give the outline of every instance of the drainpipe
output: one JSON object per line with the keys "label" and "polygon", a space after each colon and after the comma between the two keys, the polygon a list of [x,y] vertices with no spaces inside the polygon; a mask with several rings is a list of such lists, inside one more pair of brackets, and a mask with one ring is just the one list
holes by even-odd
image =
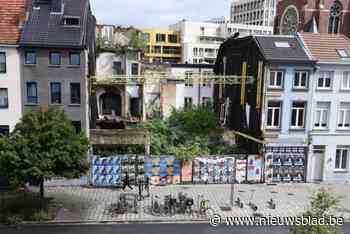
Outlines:
{"label": "drainpipe", "polygon": [[199,68],[200,79],[197,85],[198,85],[198,99],[197,101],[199,102],[197,102],[199,106],[201,103],[201,90],[202,76],[201,68]]}

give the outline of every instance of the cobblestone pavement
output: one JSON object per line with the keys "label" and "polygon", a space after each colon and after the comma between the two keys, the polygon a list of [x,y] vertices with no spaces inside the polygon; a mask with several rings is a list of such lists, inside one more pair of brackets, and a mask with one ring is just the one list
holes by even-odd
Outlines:
{"label": "cobblestone pavement", "polygon": [[[253,210],[248,206],[248,202],[252,199],[258,207],[257,212],[265,216],[269,215],[282,217],[295,216],[301,213],[307,208],[310,198],[316,191],[322,187],[329,189],[335,194],[341,197],[341,208],[338,214],[350,221],[350,186],[346,184],[326,185],[328,184],[283,184],[274,186],[261,184],[255,185],[235,185],[235,199],[239,196],[244,203],[244,208],[235,207],[230,211],[223,211],[219,208],[229,203],[230,189],[230,185],[178,185],[159,187],[151,187],[151,193],[160,197],[170,194],[177,196],[178,192],[184,192],[195,199],[195,204],[199,194],[203,194],[206,199],[210,200],[210,206],[215,214],[219,214],[223,217],[230,216],[253,216]],[[171,221],[182,220],[205,220],[208,218],[198,215],[177,215],[169,217],[161,216],[154,216],[145,211],[145,207],[149,207],[151,202],[150,198],[141,202],[138,214],[111,215],[107,210],[109,206],[117,201],[119,195],[122,191],[118,189],[92,188],[77,186],[46,187],[46,196],[54,198],[57,203],[62,207],[56,219],[58,221],[76,221],[74,219],[81,221],[93,222],[110,221],[142,221],[167,220]],[[275,210],[269,209],[267,201],[272,198],[276,201],[277,206]],[[125,191],[128,193],[137,193],[137,187],[132,190]]]}

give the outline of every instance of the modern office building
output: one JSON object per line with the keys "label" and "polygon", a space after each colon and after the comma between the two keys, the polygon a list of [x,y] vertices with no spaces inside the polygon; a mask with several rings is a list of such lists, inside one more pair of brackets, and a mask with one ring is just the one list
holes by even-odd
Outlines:
{"label": "modern office building", "polygon": [[249,25],[225,23],[223,24],[203,22],[197,22],[183,20],[169,27],[171,29],[179,32],[181,40],[182,50],[182,63],[188,63],[199,64],[203,63],[212,64],[215,62],[219,48],[222,42],[236,33],[239,32],[240,36],[257,35],[273,34],[273,27],[269,27],[253,25]]}
{"label": "modern office building", "polygon": [[145,53],[145,61],[151,63],[177,63],[181,62],[181,50],[180,35],[177,31],[158,29],[144,29],[142,30],[144,37],[145,42],[146,41],[147,45]]}
{"label": "modern office building", "polygon": [[231,4],[231,12],[230,19],[231,23],[254,25],[267,26],[273,27],[274,23],[274,19],[276,12],[276,6],[277,0],[234,0]]}

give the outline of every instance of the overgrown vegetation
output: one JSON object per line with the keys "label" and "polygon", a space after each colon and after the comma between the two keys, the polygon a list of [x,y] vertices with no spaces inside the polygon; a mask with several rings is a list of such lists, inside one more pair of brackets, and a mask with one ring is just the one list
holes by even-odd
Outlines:
{"label": "overgrown vegetation", "polygon": [[306,218],[306,219],[310,217],[310,220],[324,220],[325,225],[310,225],[312,224],[304,225],[295,225],[291,227],[292,233],[297,234],[341,234],[343,233],[340,227],[336,225],[326,225],[330,223],[330,219],[336,217],[335,214],[336,209],[339,207],[339,203],[340,201],[338,197],[333,196],[330,192],[325,189],[320,189],[311,199],[310,207],[302,216]]}
{"label": "overgrown vegetation", "polygon": [[159,118],[153,119],[141,124],[139,127],[147,129],[151,135],[151,155],[171,154],[175,155],[178,159],[186,160],[190,160],[199,155],[205,156],[212,155],[237,153],[237,148],[234,146],[225,144],[225,143],[221,137],[210,135],[211,131],[219,126],[217,117],[211,105],[199,105],[184,109],[173,110],[170,116],[166,121]]}

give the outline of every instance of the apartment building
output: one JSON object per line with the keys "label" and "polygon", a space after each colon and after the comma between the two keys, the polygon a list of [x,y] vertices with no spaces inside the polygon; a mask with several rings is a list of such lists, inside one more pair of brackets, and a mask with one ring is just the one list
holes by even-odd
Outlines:
{"label": "apartment building", "polygon": [[7,135],[13,130],[16,124],[20,119],[22,115],[21,88],[21,61],[18,46],[21,33],[21,29],[25,15],[25,0],[16,0],[10,1],[0,0],[0,14],[2,18],[0,21],[0,93],[0,135],[4,134]]}
{"label": "apartment building", "polygon": [[276,6],[277,0],[234,0],[231,4],[231,10],[230,19],[231,23],[241,24],[254,25],[267,26],[274,27],[274,18],[276,14]]}
{"label": "apartment building", "polygon": [[260,35],[273,34],[273,27],[269,27],[261,26],[237,24],[223,23],[196,22],[184,20],[170,26],[170,29],[179,32],[181,36],[182,54],[182,63],[186,63],[201,64],[201,63],[214,64],[216,59],[219,48],[222,43],[237,32],[239,32],[241,36],[253,35],[255,34]]}
{"label": "apartment building", "polygon": [[77,0],[73,1],[65,0],[54,1],[46,0],[34,0],[28,2],[27,11],[27,19],[23,26],[20,42],[22,81],[22,97],[23,111],[27,111],[36,110],[41,107],[55,106],[64,109],[70,118],[77,131],[82,131],[89,135],[89,78],[94,75],[95,47],[95,19],[91,12],[90,5],[88,0]]}
{"label": "apartment building", "polygon": [[147,44],[145,55],[145,61],[151,63],[181,63],[181,50],[180,35],[177,31],[158,29],[142,29],[144,39]]}
{"label": "apartment building", "polygon": [[304,43],[309,54],[312,59],[317,61],[313,79],[311,79],[310,85],[312,100],[310,104],[309,139],[310,146],[309,151],[308,181],[341,182],[339,183],[350,182],[350,88],[350,40],[343,35],[301,33],[299,36]]}

